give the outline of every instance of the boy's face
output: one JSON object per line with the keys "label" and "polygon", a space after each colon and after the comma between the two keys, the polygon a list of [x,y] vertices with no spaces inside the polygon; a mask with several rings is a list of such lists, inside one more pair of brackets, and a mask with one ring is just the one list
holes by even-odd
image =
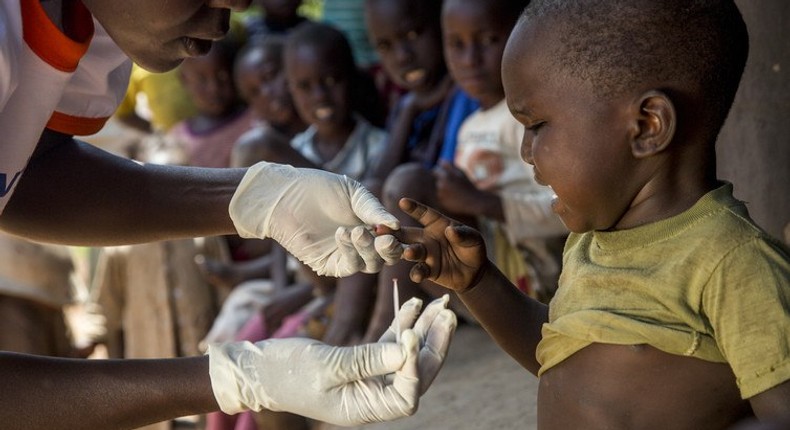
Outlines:
{"label": "boy's face", "polygon": [[261,48],[248,51],[238,63],[235,72],[235,82],[240,95],[252,108],[258,118],[267,121],[274,121],[281,111],[290,110],[291,101],[287,91],[281,60],[272,49]]}
{"label": "boy's face", "polygon": [[589,85],[554,65],[563,63],[553,56],[560,39],[556,31],[552,31],[551,24],[526,24],[521,19],[508,41],[503,60],[503,81],[508,106],[515,117],[526,128],[522,148],[522,157],[533,166],[536,180],[542,184],[551,186],[557,196],[552,205],[553,209],[572,232],[615,229],[623,215],[629,210],[640,187],[640,182],[634,178],[637,172],[636,160],[631,154],[628,125],[629,103],[625,96],[611,100],[602,100],[595,96]]}
{"label": "boy's face", "polygon": [[329,129],[347,124],[351,117],[350,89],[348,73],[331,60],[340,57],[326,47],[302,45],[291,49],[287,49],[285,55],[285,68],[289,88],[298,112],[304,121],[316,126],[319,130]]}
{"label": "boy's face", "polygon": [[120,48],[136,63],[148,70],[162,72],[174,68],[185,58],[206,54],[211,46],[211,41],[223,38],[229,28],[229,12],[231,8],[238,10],[247,8],[251,0],[144,0],[130,1],[84,0],[84,3]]}
{"label": "boy's face", "polygon": [[185,87],[191,96],[198,111],[209,116],[221,116],[228,112],[237,102],[237,93],[232,77],[231,67],[223,56],[213,51],[204,57],[186,59],[181,66],[180,73]]}
{"label": "boy's face", "polygon": [[443,59],[439,25],[434,26],[426,20],[415,16],[406,9],[404,1],[380,0],[366,3],[365,14],[369,37],[372,45],[379,55],[383,67],[391,79],[399,86],[409,91],[428,91],[445,75],[445,67]]}
{"label": "boy's face", "polygon": [[503,99],[504,91],[502,86],[501,69],[502,56],[510,31],[510,26],[501,24],[508,19],[496,15],[490,2],[483,0],[445,0],[442,18],[444,52],[448,68],[456,83],[471,96],[481,102],[484,108],[492,107]]}

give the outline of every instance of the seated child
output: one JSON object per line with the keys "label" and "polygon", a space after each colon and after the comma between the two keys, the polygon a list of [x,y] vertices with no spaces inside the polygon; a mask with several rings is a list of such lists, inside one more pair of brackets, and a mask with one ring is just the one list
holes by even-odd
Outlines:
{"label": "seated child", "polygon": [[[298,113],[310,125],[305,131],[296,135],[288,145],[280,145],[272,141],[259,153],[268,161],[327,170],[357,178],[365,174],[374,159],[380,156],[386,141],[386,132],[373,126],[357,112],[352,89],[358,72],[350,46],[341,32],[329,25],[317,23],[304,23],[287,36],[283,57],[288,86]],[[264,316],[258,319],[258,337],[307,336],[321,338],[328,343],[348,343],[362,336],[374,290],[375,275],[362,273],[339,279],[318,276],[305,266],[299,275],[309,283],[299,282],[277,294],[263,310]],[[267,421],[268,428],[301,428],[307,424],[292,415],[265,411],[261,419]],[[242,417],[235,428],[239,429],[247,418]],[[342,318],[328,318],[342,313],[336,310],[343,308]],[[275,312],[279,320],[272,324]]]}
{"label": "seated child", "polygon": [[435,164],[441,150],[445,122],[453,90],[452,80],[447,74],[447,68],[442,55],[440,16],[441,12],[441,2],[435,1],[401,0],[365,0],[365,19],[369,37],[381,60],[382,67],[392,81],[407,92],[402,96],[390,115],[387,127],[391,135],[386,150],[374,168],[364,179],[365,185],[375,193],[379,193],[385,182],[396,167],[405,162],[416,162],[430,168]]}
{"label": "seated child", "polygon": [[[362,182],[403,222],[410,223],[409,217],[398,216],[397,201],[387,202],[383,189],[399,186],[404,182],[411,183],[411,176],[402,172],[413,165],[426,169],[434,167],[441,156],[451,161],[457,130],[463,119],[479,106],[476,102],[454,85],[448,74],[442,51],[441,16],[441,1],[395,0],[365,0],[365,19],[370,41],[379,55],[383,69],[391,81],[406,92],[391,110],[387,126],[391,138],[384,153]],[[394,267],[385,267],[379,276],[380,292],[377,297],[375,315],[392,315],[392,278],[402,278],[399,263]],[[375,317],[364,339],[377,338],[387,325],[379,317]],[[425,294],[404,285],[406,298],[414,293]],[[457,300],[450,306],[456,313],[463,312],[458,306]]]}
{"label": "seated child", "polygon": [[249,166],[258,161],[269,159],[282,149],[290,147],[290,142],[296,134],[303,132],[307,126],[298,114],[289,93],[283,68],[283,53],[285,38],[281,36],[271,35],[250,39],[237,56],[234,71],[234,80],[240,95],[251,109],[255,120],[254,127],[241,136],[235,144],[231,156],[231,165],[237,167]]}
{"label": "seated child", "polygon": [[[491,257],[513,282],[526,292],[534,292],[538,277],[532,274],[548,272],[547,267],[554,268],[544,278],[555,284],[560,262],[547,251],[549,243],[562,241],[567,233],[564,227],[550,209],[552,190],[535,183],[530,170],[521,160],[519,148],[524,128],[510,115],[505,102],[500,69],[502,54],[511,29],[527,1],[446,0],[443,5],[442,24],[445,57],[451,75],[461,89],[479,102],[480,107],[463,121],[457,136],[458,141],[451,162],[442,161],[431,170],[414,163],[399,167],[396,171],[401,181],[388,181],[382,198],[391,205],[400,197],[409,197],[426,203],[481,228],[491,251]],[[404,263],[384,269],[380,280],[377,304],[367,339],[373,339],[384,329],[392,315],[390,278],[399,278],[399,286],[406,296],[417,295],[421,288],[433,296],[442,294],[429,283],[417,285],[408,280],[409,263]],[[529,249],[532,259],[547,262],[529,267],[521,251]],[[415,225],[413,220],[404,220],[404,225]]]}
{"label": "seated child", "polygon": [[[298,166],[319,168],[359,179],[368,174],[375,160],[379,159],[384,150],[387,138],[387,132],[372,125],[363,117],[360,105],[369,100],[369,95],[359,93],[354,87],[361,72],[357,67],[348,41],[340,31],[326,24],[305,24],[288,35],[285,52],[285,66],[290,91],[300,114],[310,125],[305,132],[295,137],[291,143],[294,150],[292,154],[272,161],[288,163]],[[334,301],[336,318],[332,319],[323,340],[331,344],[348,344],[358,341],[364,332],[373,298],[376,275],[362,273],[337,280]]]}
{"label": "seated child", "polygon": [[401,207],[424,226],[424,230],[403,231],[402,241],[412,243],[403,256],[416,263],[410,274],[414,281],[429,279],[455,291],[499,345],[539,379],[538,427],[542,429],[594,428],[623,429],[724,429],[753,414],[767,422],[788,414],[790,398],[790,251],[752,222],[744,203],[733,198],[733,185],[716,179],[715,141],[734,98],[747,57],[749,36],[734,1],[647,1],[567,2],[533,0],[511,34],[503,59],[503,78],[508,107],[527,130],[521,154],[533,168],[537,181],[551,186],[558,196],[551,206],[571,232],[565,247],[559,289],[548,307],[518,292],[488,259],[481,235],[412,200],[402,200]]}
{"label": "seated child", "polygon": [[166,136],[170,145],[183,149],[188,165],[204,167],[228,167],[230,163],[230,155],[235,141],[252,126],[252,114],[241,101],[233,81],[233,67],[236,45],[231,37],[213,44],[207,56],[187,58],[179,67],[180,76],[197,110],[197,114],[173,126]]}

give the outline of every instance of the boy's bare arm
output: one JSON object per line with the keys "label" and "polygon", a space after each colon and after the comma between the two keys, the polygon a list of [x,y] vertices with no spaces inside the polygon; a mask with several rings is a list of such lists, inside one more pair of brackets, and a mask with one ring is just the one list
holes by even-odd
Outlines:
{"label": "boy's bare arm", "polygon": [[424,229],[404,228],[398,237],[405,243],[410,244],[404,252],[404,259],[417,262],[409,275],[415,283],[427,279],[447,288],[454,290],[486,330],[502,348],[531,373],[536,374],[540,366],[535,357],[535,351],[541,336],[542,324],[548,321],[548,307],[524,295],[487,259],[484,241],[477,231],[448,218],[433,209],[409,199],[401,199],[400,204],[401,209],[423,225]]}
{"label": "boy's bare arm", "polygon": [[52,242],[75,244],[105,245],[147,242],[169,238],[205,236],[236,233],[228,212],[229,202],[244,173],[244,169],[206,169],[171,166],[143,165],[118,157],[62,134],[45,130],[37,149],[28,165],[15,193],[0,218],[0,224],[4,230],[29,238]]}
{"label": "boy's bare arm", "polygon": [[420,94],[414,92],[407,94],[402,107],[392,126],[389,130],[390,138],[389,144],[368,178],[383,182],[387,177],[402,161],[407,148],[408,139],[411,134],[414,120],[421,112],[439,104],[446,98],[453,86],[452,79],[447,75],[430,91]]}
{"label": "boy's bare arm", "polygon": [[749,399],[753,410],[756,416],[762,421],[768,421],[782,419],[790,419],[790,379]]}
{"label": "boy's bare arm", "polygon": [[475,286],[457,294],[501,348],[532,374],[537,375],[540,365],[537,361],[535,352],[541,337],[541,330],[544,323],[548,322],[548,307],[524,294],[514,286],[504,274],[489,261],[486,269]]}

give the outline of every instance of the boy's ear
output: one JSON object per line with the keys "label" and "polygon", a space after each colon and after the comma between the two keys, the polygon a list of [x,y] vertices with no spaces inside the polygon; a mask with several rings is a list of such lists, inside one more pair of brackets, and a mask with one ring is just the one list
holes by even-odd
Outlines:
{"label": "boy's ear", "polygon": [[637,158],[649,157],[665,150],[673,139],[675,133],[677,117],[675,108],[672,102],[666,94],[657,90],[652,90],[645,93],[638,99],[637,112],[635,120],[635,133],[631,144],[632,154]]}

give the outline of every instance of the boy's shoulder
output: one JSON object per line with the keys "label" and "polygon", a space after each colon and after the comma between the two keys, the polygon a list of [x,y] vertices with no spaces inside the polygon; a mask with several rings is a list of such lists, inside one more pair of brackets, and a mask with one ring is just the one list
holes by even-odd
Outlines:
{"label": "boy's shoulder", "polygon": [[734,197],[732,183],[723,183],[720,187],[711,191],[700,199],[694,206],[680,214],[664,220],[627,230],[608,232],[571,233],[566,243],[564,254],[572,254],[584,249],[594,253],[625,256],[629,258],[653,258],[657,254],[669,256],[678,260],[695,261],[699,264],[706,263],[699,270],[713,270],[726,259],[730,259],[737,254],[750,254],[755,258],[763,258],[764,254],[772,254],[772,259],[782,260],[786,263],[790,258],[788,248],[757,225],[750,217],[745,203]]}

